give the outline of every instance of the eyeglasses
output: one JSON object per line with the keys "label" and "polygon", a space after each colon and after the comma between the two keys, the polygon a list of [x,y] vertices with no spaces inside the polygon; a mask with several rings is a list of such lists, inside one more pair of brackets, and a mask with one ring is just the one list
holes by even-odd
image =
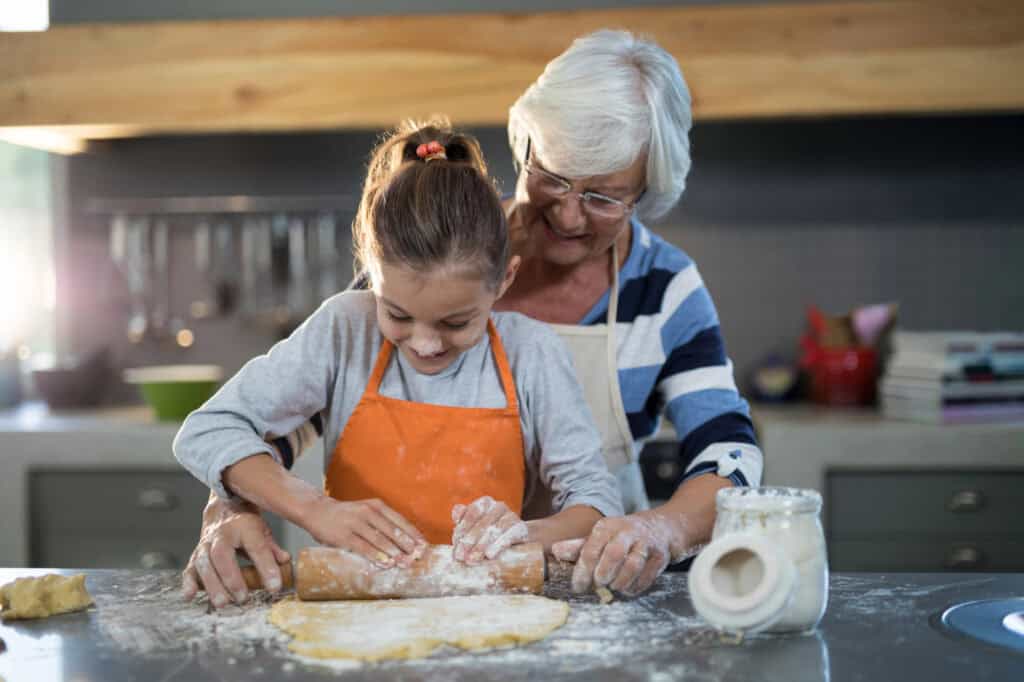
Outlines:
{"label": "eyeglasses", "polygon": [[526,161],[522,168],[527,174],[528,185],[533,192],[544,198],[560,200],[575,193],[582,203],[582,209],[595,218],[611,220],[622,218],[633,210],[646,191],[646,189],[632,202],[628,202],[591,191],[574,192],[569,180],[534,165],[530,155],[530,141],[527,142]]}

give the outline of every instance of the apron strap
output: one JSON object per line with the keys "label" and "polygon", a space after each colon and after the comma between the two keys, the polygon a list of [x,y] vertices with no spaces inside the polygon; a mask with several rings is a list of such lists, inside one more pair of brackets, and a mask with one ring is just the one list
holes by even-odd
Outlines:
{"label": "apron strap", "polygon": [[[492,319],[488,318],[487,329],[490,339],[492,349],[505,395],[507,409],[518,410],[518,403],[514,380],[505,350]],[[369,395],[377,395],[385,372],[391,357],[394,346],[388,339],[384,338],[365,392]]]}
{"label": "apron strap", "polygon": [[394,346],[387,338],[383,338],[382,344],[380,349],[372,372],[367,384],[365,394],[374,396],[378,395],[383,376],[390,360]]}
{"label": "apron strap", "polygon": [[[616,331],[619,294],[619,274],[618,251],[617,243],[613,241],[612,250],[612,284],[609,293],[609,308],[606,322],[607,328],[607,357],[609,377],[615,414],[621,436],[628,444],[633,442],[632,432],[626,414],[619,380]],[[634,460],[631,455],[630,461]]]}
{"label": "apron strap", "polygon": [[487,324],[492,350],[506,397],[506,409],[518,411],[518,404],[514,381],[505,349],[491,317],[490,317]]}

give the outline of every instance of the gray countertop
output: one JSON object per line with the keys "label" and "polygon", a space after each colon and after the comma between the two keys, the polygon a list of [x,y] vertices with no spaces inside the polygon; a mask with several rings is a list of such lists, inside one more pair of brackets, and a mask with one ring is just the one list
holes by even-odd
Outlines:
{"label": "gray countertop", "polygon": [[[187,604],[180,600],[177,575],[171,572],[88,571],[87,583],[98,605],[89,611],[37,621],[2,624],[0,634],[7,648],[0,656],[0,676],[8,682],[64,680],[79,682],[285,680],[353,679],[358,680],[489,680],[493,679],[688,680],[872,681],[905,680],[953,681],[1024,680],[1024,655],[990,647],[942,633],[934,626],[935,617],[949,606],[963,601],[1024,595],[1024,574],[833,574],[829,609],[816,635],[750,638],[738,643],[707,628],[693,612],[685,587],[685,573],[664,574],[649,593],[635,600],[599,605],[593,597],[569,598],[562,579],[549,582],[548,596],[570,599],[572,610],[568,623],[545,640],[522,648],[470,653],[445,648],[423,661],[325,667],[297,659],[286,650],[286,639],[265,622],[269,598],[259,594],[254,603],[212,614],[203,601]],[[23,569],[1,569],[0,583],[41,572]]]}

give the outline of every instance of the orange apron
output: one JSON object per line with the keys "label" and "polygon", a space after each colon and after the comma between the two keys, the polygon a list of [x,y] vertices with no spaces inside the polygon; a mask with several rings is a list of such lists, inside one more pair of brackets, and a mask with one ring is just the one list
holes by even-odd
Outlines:
{"label": "orange apron", "polygon": [[467,504],[484,495],[506,503],[510,509],[521,516],[525,484],[524,448],[516,394],[507,356],[492,321],[488,320],[488,333],[506,398],[505,408],[452,407],[408,401],[382,396],[378,390],[395,346],[385,338],[364,394],[351,415],[336,446],[325,479],[326,493],[337,500],[350,501],[378,498],[415,525],[431,544],[450,544],[454,525],[450,515],[454,504]]}

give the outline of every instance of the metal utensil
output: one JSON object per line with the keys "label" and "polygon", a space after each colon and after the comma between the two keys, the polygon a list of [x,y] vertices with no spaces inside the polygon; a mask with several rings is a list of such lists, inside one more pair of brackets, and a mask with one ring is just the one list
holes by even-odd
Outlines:
{"label": "metal utensil", "polygon": [[149,291],[150,239],[150,227],[148,217],[139,217],[132,220],[127,233],[126,270],[132,313],[127,326],[127,334],[131,343],[137,344],[143,341],[148,330],[147,299]]}
{"label": "metal utensil", "polygon": [[211,288],[210,282],[212,229],[209,221],[204,218],[196,223],[193,234],[194,256],[195,269],[201,279],[202,293],[200,297],[192,302],[189,307],[190,316],[194,319],[205,319],[213,315],[215,311],[215,304],[209,293]]}
{"label": "metal utensil", "polygon": [[316,223],[318,267],[319,271],[319,299],[325,299],[338,292],[338,275],[339,255],[337,245],[337,227],[334,215],[330,213],[324,213],[318,216]]}
{"label": "metal utensil", "polygon": [[294,217],[289,221],[288,236],[289,264],[290,278],[288,292],[288,308],[293,315],[301,316],[307,313],[310,307],[309,300],[309,289],[306,226],[302,218]]}
{"label": "metal utensil", "polygon": [[230,315],[236,308],[238,301],[238,288],[234,245],[233,226],[226,219],[217,225],[214,234],[214,245],[215,245],[213,266],[214,288],[217,306],[217,313],[222,316]]}
{"label": "metal utensil", "polygon": [[157,337],[166,337],[168,332],[169,314],[171,303],[171,277],[169,263],[169,238],[167,222],[165,218],[158,218],[154,223],[152,230],[153,296],[153,303],[150,313],[150,325],[153,332]]}

